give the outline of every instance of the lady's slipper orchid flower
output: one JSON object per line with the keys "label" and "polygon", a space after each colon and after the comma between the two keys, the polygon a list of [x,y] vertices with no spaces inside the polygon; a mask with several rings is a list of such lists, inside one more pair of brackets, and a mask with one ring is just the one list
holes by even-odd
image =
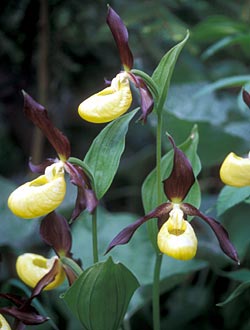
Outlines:
{"label": "lady's slipper orchid flower", "polygon": [[11,330],[10,326],[4,317],[0,314],[0,330]]}
{"label": "lady's slipper orchid flower", "polygon": [[220,177],[223,182],[228,185],[236,187],[241,187],[250,186],[250,156],[247,158],[243,158],[236,155],[236,154],[232,152],[228,154],[228,155],[223,162],[220,169]]}
{"label": "lady's slipper orchid flower", "polygon": [[174,155],[173,168],[169,177],[163,181],[165,194],[169,201],[162,204],[152,211],[125,228],[115,237],[109,245],[107,252],[117,245],[126,244],[132,237],[137,228],[150,219],[157,218],[159,230],[157,241],[159,249],[162,253],[166,254],[176,259],[185,260],[189,260],[195,256],[197,247],[197,238],[190,223],[186,219],[187,215],[193,216],[197,216],[204,220],[211,228],[214,232],[224,253],[232,259],[239,262],[236,250],[230,241],[228,234],[222,225],[214,219],[205,215],[196,208],[190,204],[183,202],[188,193],[195,181],[193,170],[191,164],[183,152],[177,148],[172,138],[169,137],[174,149]]}
{"label": "lady's slipper orchid flower", "polygon": [[56,209],[62,202],[64,198],[66,190],[66,185],[64,177],[66,171],[69,174],[71,182],[78,187],[78,193],[75,208],[72,215],[72,221],[86,208],[89,212],[93,212],[97,204],[97,199],[91,187],[90,181],[87,175],[82,168],[69,162],[69,160],[71,150],[69,140],[54,126],[48,117],[47,110],[33,99],[27,93],[23,92],[24,96],[24,114],[39,128],[40,128],[51,144],[54,148],[58,155],[59,159],[49,159],[41,165],[36,166],[30,163],[30,167],[33,172],[44,173],[44,174],[30,182],[24,184],[18,188],[9,196],[8,205],[12,212],[16,215],[20,217],[29,219],[45,215]]}
{"label": "lady's slipper orchid flower", "polygon": [[26,253],[19,256],[16,263],[16,267],[17,273],[20,279],[27,285],[34,288],[37,284],[52,268],[54,263],[58,261],[58,268],[57,273],[54,280],[43,289],[46,290],[51,290],[61,285],[65,278],[65,274],[62,266],[57,256],[50,258],[52,259],[47,259],[40,255],[31,253]]}
{"label": "lady's slipper orchid flower", "polygon": [[142,114],[141,118],[145,123],[149,113],[153,110],[153,99],[151,93],[143,79],[141,77],[137,76],[131,71],[133,66],[133,56],[128,43],[128,32],[126,27],[118,14],[109,6],[108,8],[107,23],[108,24],[117,46],[124,71],[120,72],[112,81],[110,86],[88,98],[79,105],[78,112],[79,114],[84,120],[95,123],[105,123],[113,120],[124,114],[129,109],[132,102],[132,94],[130,88],[130,81],[138,88],[141,96],[141,106]]}

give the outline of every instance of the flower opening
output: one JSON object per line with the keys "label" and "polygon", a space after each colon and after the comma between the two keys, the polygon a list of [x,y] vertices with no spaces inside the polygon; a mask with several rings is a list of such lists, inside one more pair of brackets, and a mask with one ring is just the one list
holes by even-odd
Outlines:
{"label": "flower opening", "polygon": [[22,218],[29,219],[45,215],[56,209],[62,202],[65,196],[66,190],[66,184],[64,176],[64,163],[60,161],[49,166],[45,169],[45,173],[32,181],[26,183],[17,188],[9,197],[8,202],[8,206],[13,213],[18,216]]}
{"label": "flower opening", "polygon": [[160,230],[158,234],[157,240],[158,246],[161,252],[176,259],[184,260],[188,260],[193,258],[196,254],[197,248],[197,239],[193,229],[189,222],[184,219],[184,213],[180,208],[179,204],[174,204],[173,208],[169,214],[169,218],[163,225]]}
{"label": "flower opening", "polygon": [[88,98],[79,105],[78,112],[81,117],[85,120],[94,123],[103,123],[111,121],[115,119],[125,113],[129,108],[132,102],[132,97],[129,80],[129,75],[125,72],[121,72],[113,79],[110,86],[95,94]]}
{"label": "flower opening", "polygon": [[231,152],[225,159],[222,164],[220,170],[220,177],[223,182],[228,185],[236,187],[241,187],[250,186],[250,157],[246,158],[238,157],[235,153]]}
{"label": "flower opening", "polygon": [[[33,288],[37,285],[37,283],[52,269],[54,262],[59,259],[56,256],[50,259],[47,259],[40,255],[30,253],[26,253],[20,256],[19,256],[16,263],[16,267],[17,273],[19,277],[24,283]],[[60,264],[59,270],[55,277],[54,281],[53,281],[44,288],[44,290],[50,290],[55,288],[62,284],[65,278],[65,274],[62,266]]]}

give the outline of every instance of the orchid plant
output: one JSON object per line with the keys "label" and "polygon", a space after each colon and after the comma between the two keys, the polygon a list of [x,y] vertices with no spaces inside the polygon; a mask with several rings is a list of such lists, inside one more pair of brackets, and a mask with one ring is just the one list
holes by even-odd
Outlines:
{"label": "orchid plant", "polygon": [[[33,300],[43,292],[59,287],[68,279],[67,288],[61,297],[85,330],[117,330],[121,327],[131,298],[138,287],[140,281],[127,266],[113,261],[112,257],[105,257],[105,261],[99,262],[97,226],[99,202],[108,190],[116,174],[125,146],[125,139],[129,125],[139,109],[129,111],[133,100],[132,83],[139,92],[141,114],[139,118],[145,129],[151,124],[147,116],[152,116],[156,123],[156,162],[155,175],[152,184],[147,180],[147,190],[156,201],[156,207],[149,212],[145,206],[145,215],[127,226],[111,241],[105,252],[112,254],[112,249],[118,245],[127,244],[140,226],[149,221],[148,232],[155,258],[155,262],[152,286],[153,326],[154,330],[160,330],[160,276],[163,255],[185,262],[196,257],[198,242],[197,236],[191,222],[194,216],[204,220],[211,228],[218,239],[222,252],[239,265],[239,258],[226,230],[220,222],[202,212],[197,204],[188,202],[187,198],[193,194],[192,189],[195,184],[200,192],[192,162],[185,153],[176,144],[173,137],[167,134],[173,150],[171,154],[172,164],[168,166],[171,171],[167,178],[162,177],[165,172],[162,151],[162,120],[165,115],[164,106],[167,96],[171,78],[177,59],[189,36],[188,31],[185,38],[164,55],[151,76],[144,72],[134,68],[134,59],[129,44],[127,28],[118,14],[108,5],[107,23],[115,41],[123,68],[103,90],[89,97],[79,105],[78,112],[81,118],[92,123],[108,123],[93,142],[83,160],[71,156],[70,140],[54,126],[45,108],[24,91],[24,113],[29,120],[42,131],[56,152],[57,157],[47,159],[42,164],[36,165],[29,161],[31,171],[40,174],[37,178],[23,184],[11,193],[8,199],[8,206],[11,212],[20,218],[29,219],[40,218],[40,235],[45,244],[52,249],[53,257],[27,252],[17,257],[16,272],[22,282],[33,289],[30,297],[17,296],[10,293],[1,293],[0,297],[11,302],[14,306],[0,307],[0,329],[11,329],[2,314],[15,318],[12,330],[22,330],[28,325],[37,325],[47,321],[49,317],[41,315],[32,305]],[[86,213],[92,216],[92,238],[93,264],[84,270],[84,261],[79,261],[80,256],[75,257],[72,251],[72,230],[79,219]],[[224,182],[236,182],[241,186],[250,182],[245,180],[249,171],[249,160],[239,160],[233,155],[229,155],[221,169],[221,177]],[[72,213],[68,220],[57,210],[66,197],[67,181],[64,177],[68,174],[71,183],[77,187],[77,192]],[[244,98],[249,105],[249,94],[244,93]],[[162,185],[166,200],[162,201]],[[196,150],[190,148],[192,155],[196,155]],[[231,172],[229,181],[226,179]],[[157,219],[157,223],[150,219]]]}

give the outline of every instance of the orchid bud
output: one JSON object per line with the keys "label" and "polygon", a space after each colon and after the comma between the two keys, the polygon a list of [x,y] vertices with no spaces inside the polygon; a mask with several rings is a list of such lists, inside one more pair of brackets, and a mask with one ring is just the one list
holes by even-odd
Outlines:
{"label": "orchid bud", "polygon": [[250,158],[242,158],[231,152],[225,159],[220,169],[220,177],[223,182],[228,185],[236,187],[241,187],[250,186]]}
{"label": "orchid bud", "polygon": [[131,93],[128,74],[125,72],[121,72],[113,79],[110,86],[95,94],[84,101],[79,105],[78,112],[81,117],[85,120],[89,122],[96,123],[103,123],[111,121],[117,118],[126,112],[129,108],[131,104],[132,100],[132,95]]}
{"label": "orchid bud", "polygon": [[[20,279],[27,285],[34,288],[37,284],[52,268],[55,261],[58,257],[56,256],[50,259],[47,259],[40,255],[31,253],[26,253],[20,256],[19,256],[16,263],[16,267],[17,273]],[[62,284],[65,278],[65,274],[63,268],[60,263],[59,270],[55,277],[53,281],[44,288],[44,290],[51,290],[57,287]]]}
{"label": "orchid bud", "polygon": [[161,252],[176,259],[183,260],[187,260],[191,259],[195,256],[197,249],[197,240],[196,236],[192,227],[188,221],[184,220],[183,215],[183,211],[180,209],[178,204],[174,204],[174,208],[170,213],[169,219],[164,223],[159,232],[157,240],[158,246]]}
{"label": "orchid bud", "polygon": [[0,316],[0,330],[11,330],[10,326],[6,320],[2,315],[1,313]]}
{"label": "orchid bud", "polygon": [[66,183],[64,177],[64,163],[60,161],[47,167],[45,171],[45,174],[40,176],[32,181],[26,183],[16,189],[9,197],[8,201],[8,205],[11,211],[16,215],[22,218],[29,219],[45,215],[51,212],[57,208],[62,202],[64,198],[66,191]]}

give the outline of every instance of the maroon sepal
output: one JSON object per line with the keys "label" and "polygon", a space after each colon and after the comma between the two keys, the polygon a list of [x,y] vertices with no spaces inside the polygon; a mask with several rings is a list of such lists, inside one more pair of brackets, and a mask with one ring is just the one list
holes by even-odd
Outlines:
{"label": "maroon sepal", "polygon": [[190,162],[186,156],[181,150],[177,148],[173,139],[171,136],[168,136],[170,141],[173,146],[174,150],[173,168],[169,177],[163,181],[164,187],[164,191],[167,197],[170,201],[174,201],[181,202],[186,196],[195,181],[195,177],[193,171],[192,166]]}
{"label": "maroon sepal", "polygon": [[66,219],[61,215],[53,211],[46,216],[41,222],[40,229],[40,234],[42,238],[48,245],[52,247],[58,256],[64,256],[71,257],[72,238],[70,228],[68,223]]}
{"label": "maroon sepal", "polygon": [[108,25],[110,29],[118,49],[121,61],[126,71],[129,71],[133,66],[133,56],[128,43],[128,32],[126,27],[119,15],[109,6],[108,7],[108,11],[106,20]]}
{"label": "maroon sepal", "polygon": [[105,253],[106,254],[107,253],[116,246],[118,245],[122,245],[128,243],[137,229],[144,223],[149,220],[153,218],[163,219],[167,220],[167,216],[170,211],[172,207],[171,203],[164,203],[146,215],[144,217],[140,218],[133,223],[126,227],[112,240],[107,249]]}
{"label": "maroon sepal", "polygon": [[70,145],[69,141],[66,136],[64,136],[62,132],[55,127],[50,120],[48,116],[47,110],[41,105],[34,100],[30,95],[23,91],[24,101],[24,112],[27,117],[32,121],[34,125],[41,129],[44,135],[46,136],[50,143],[56,151],[58,155],[63,157],[65,160],[69,158],[71,151]]}
{"label": "maroon sepal", "polygon": [[243,89],[242,95],[243,99],[243,100],[248,107],[250,108],[250,95],[247,91]]}
{"label": "maroon sepal", "polygon": [[153,97],[151,93],[146,84],[142,78],[134,75],[133,73],[129,73],[130,76],[136,87],[139,91],[141,99],[141,108],[142,114],[140,118],[145,124],[147,120],[147,116],[152,112],[154,106],[154,102]]}
{"label": "maroon sepal", "polygon": [[197,216],[203,219],[211,228],[214,232],[219,242],[221,248],[226,255],[233,260],[240,264],[236,249],[235,248],[231,242],[229,238],[229,236],[226,230],[218,221],[211,217],[209,217],[205,215],[193,206],[187,203],[182,203],[181,207],[185,214],[193,216]]}
{"label": "maroon sepal", "polygon": [[31,325],[37,325],[43,323],[49,319],[41,315],[37,311],[31,304],[32,300],[38,296],[46,286],[52,282],[55,278],[59,271],[59,260],[55,260],[55,261],[51,269],[37,284],[33,290],[31,295],[29,298],[21,297],[16,296],[18,295],[6,294],[0,294],[0,297],[7,299],[16,305],[16,306],[0,308],[0,313],[6,314],[11,316],[15,318],[18,322],[16,322],[16,330],[20,324]]}
{"label": "maroon sepal", "polygon": [[71,221],[74,221],[80,214],[80,213],[86,209],[91,213],[93,213],[96,207],[97,207],[98,201],[94,192],[91,188],[91,186],[90,181],[88,177],[81,167],[72,164],[68,162],[65,163],[65,168],[66,170],[69,174],[71,183],[77,186],[78,191],[77,196],[75,207],[71,217]]}
{"label": "maroon sepal", "polygon": [[55,163],[56,159],[53,159],[49,158],[45,161],[42,163],[38,165],[33,164],[31,158],[29,160],[29,165],[28,163],[30,170],[34,173],[40,173],[38,174],[44,173],[46,168],[54,163]]}

